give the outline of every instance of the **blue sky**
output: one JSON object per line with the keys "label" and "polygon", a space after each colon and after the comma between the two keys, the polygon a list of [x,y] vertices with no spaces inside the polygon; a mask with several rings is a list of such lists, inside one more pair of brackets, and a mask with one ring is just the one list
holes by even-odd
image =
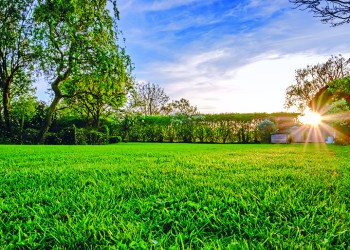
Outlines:
{"label": "blue sky", "polygon": [[[244,0],[240,1],[230,0],[118,0],[121,20],[118,25],[124,35],[127,52],[131,57],[135,68],[133,74],[138,81],[155,83],[163,87],[172,100],[183,98],[189,99],[192,105],[196,105],[201,113],[242,112],[274,112],[285,111],[283,106],[286,87],[294,83],[294,73],[296,69],[305,67],[309,64],[323,63],[332,55],[350,56],[350,24],[334,28],[322,23],[310,13],[298,10],[287,0]],[[39,84],[37,91],[40,97],[47,89],[47,84]]]}
{"label": "blue sky", "polygon": [[286,0],[245,0],[241,1],[223,0],[119,0],[119,7],[121,18],[119,26],[126,41],[126,46],[135,66],[134,75],[138,81],[155,83],[163,87],[171,99],[186,98],[203,113],[236,112],[273,112],[284,111],[284,97],[286,87],[293,83],[295,70],[311,64],[321,63],[332,55],[350,56],[350,24],[334,28],[322,23],[310,13],[296,9]]}

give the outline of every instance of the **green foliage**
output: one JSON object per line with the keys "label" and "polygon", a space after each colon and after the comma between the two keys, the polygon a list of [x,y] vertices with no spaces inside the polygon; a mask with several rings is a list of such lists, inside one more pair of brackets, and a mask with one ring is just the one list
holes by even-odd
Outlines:
{"label": "green foliage", "polygon": [[83,128],[77,128],[76,126],[75,131],[75,144],[78,145],[87,145],[86,136],[86,130]]}
{"label": "green foliage", "polygon": [[347,146],[345,145],[350,145],[350,139],[349,134],[345,135],[347,134],[338,134],[338,135],[335,139],[335,144],[340,145]]}
{"label": "green foliage", "polygon": [[348,101],[343,98],[342,99],[332,102],[327,113],[335,115],[336,119],[330,123],[334,126],[335,125],[339,125],[344,126],[348,124],[349,118],[347,115],[344,115],[349,112],[350,109]]}
{"label": "green foliage", "polygon": [[350,102],[350,76],[348,76],[338,79],[335,80],[330,83],[329,82],[329,87],[327,90],[332,93],[332,99],[334,100],[338,100],[345,99],[348,103],[349,106]]}
{"label": "green foliage", "polygon": [[105,144],[109,144],[110,138],[110,130],[108,126],[107,125],[104,125],[103,129],[104,127],[105,138],[106,142],[105,140]]}
{"label": "green foliage", "polygon": [[29,128],[28,128],[24,130],[22,143],[25,144],[35,144],[37,136],[38,136],[39,132],[37,129]]}
{"label": "green foliage", "polygon": [[60,138],[61,136],[62,144],[72,144],[70,145],[79,144],[77,143],[76,142],[76,128],[74,125],[66,128],[65,128],[59,132]]}
{"label": "green foliage", "polygon": [[[45,144],[54,145],[65,144],[67,143],[62,143],[62,140],[61,134],[57,133],[50,132],[46,134],[45,139]],[[63,138],[64,141],[66,139],[64,138]]]}
{"label": "green foliage", "polygon": [[194,115],[190,116],[185,114],[180,114],[165,116],[128,116],[123,120],[120,121],[120,130],[119,134],[124,134],[124,138],[129,141],[152,142],[173,142],[228,143],[256,143],[260,141],[261,137],[258,126],[259,123],[266,119],[274,120],[283,117],[288,123],[287,125],[280,121],[276,123],[276,127],[280,126],[282,127],[294,125],[289,123],[295,119],[300,114],[296,113],[276,113],[268,114],[264,113],[242,114],[229,113],[225,114],[216,114]]}
{"label": "green foliage", "polygon": [[338,56],[333,56],[324,63],[315,65],[309,65],[305,68],[296,70],[295,79],[295,83],[291,85],[286,89],[285,106],[287,108],[296,107],[299,111],[303,112],[308,106],[314,110],[318,108],[313,99],[318,92],[323,88],[333,81],[350,75],[350,59],[346,59],[340,55]]}
{"label": "green foliage", "polygon": [[[75,0],[71,1],[45,0],[39,0],[34,14],[38,29],[38,35],[43,40],[41,50],[41,68],[51,80],[51,86],[54,96],[46,114],[39,138],[40,142],[51,125],[53,115],[62,99],[66,99],[69,104],[76,105],[88,118],[93,117],[93,127],[99,128],[99,118],[108,106],[121,105],[123,97],[127,93],[123,92],[129,81],[131,68],[131,62],[129,57],[118,43],[119,32],[117,28],[117,22],[118,12],[113,17],[107,9],[107,1],[103,0],[91,1],[85,1]],[[117,11],[115,1],[111,1],[115,7],[114,11]]]}
{"label": "green foliage", "polygon": [[275,123],[267,119],[265,119],[265,120],[259,123],[258,126],[259,132],[261,133],[262,141],[262,142],[267,143],[271,142],[270,141],[271,134],[277,131],[277,129]]}
{"label": "green foliage", "polygon": [[33,38],[34,28],[32,16],[33,7],[36,2],[32,0],[0,0],[0,89],[1,95],[0,99],[2,103],[0,113],[4,113],[0,118],[0,123],[4,122],[4,125],[9,136],[13,135],[11,130],[12,126],[11,121],[11,100],[16,97],[18,98],[24,94],[29,94],[33,89],[31,85],[32,80],[31,75],[33,70],[32,66],[37,55],[34,51],[35,43],[36,40]]}
{"label": "green foliage", "polygon": [[124,143],[115,145],[97,146],[0,146],[0,249],[189,249],[347,249],[350,243],[350,216],[349,212],[350,200],[350,164],[348,147],[310,145],[229,145]]}
{"label": "green foliage", "polygon": [[31,120],[30,121],[28,126],[36,129],[40,129],[41,126],[45,118],[46,108],[47,110],[47,104],[44,102],[39,102],[35,109],[35,113]]}
{"label": "green foliage", "polygon": [[109,139],[109,143],[111,144],[118,143],[122,141],[122,137],[120,136],[110,136]]}
{"label": "green foliage", "polygon": [[90,145],[95,145],[106,144],[106,135],[103,133],[98,131],[92,130],[86,132],[86,143]]}

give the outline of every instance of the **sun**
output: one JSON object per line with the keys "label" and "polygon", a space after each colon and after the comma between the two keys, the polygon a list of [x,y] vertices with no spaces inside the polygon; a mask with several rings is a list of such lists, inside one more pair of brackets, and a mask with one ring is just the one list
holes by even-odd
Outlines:
{"label": "sun", "polygon": [[315,112],[310,111],[306,111],[303,116],[299,116],[299,120],[304,124],[308,124],[314,126],[318,126],[322,119],[321,115]]}

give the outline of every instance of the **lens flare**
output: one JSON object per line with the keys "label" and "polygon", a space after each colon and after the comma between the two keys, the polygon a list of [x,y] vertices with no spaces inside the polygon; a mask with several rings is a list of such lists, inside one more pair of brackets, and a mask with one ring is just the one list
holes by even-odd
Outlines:
{"label": "lens flare", "polygon": [[315,126],[319,125],[322,119],[321,115],[317,113],[310,111],[306,111],[304,114],[298,117],[301,123],[310,125]]}

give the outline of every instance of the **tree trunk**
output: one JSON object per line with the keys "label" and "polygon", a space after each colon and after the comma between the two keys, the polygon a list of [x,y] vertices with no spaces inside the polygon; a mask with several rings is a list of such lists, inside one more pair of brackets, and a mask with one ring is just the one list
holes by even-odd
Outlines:
{"label": "tree trunk", "polygon": [[93,125],[92,123],[94,129],[98,130],[100,126],[100,114],[99,110],[96,110],[93,115]]}
{"label": "tree trunk", "polygon": [[24,123],[24,113],[22,109],[21,118],[20,133],[20,142],[22,145],[23,141],[23,137]]}
{"label": "tree trunk", "polygon": [[55,96],[50,106],[47,111],[43,125],[39,133],[38,138],[38,144],[42,144],[44,143],[45,135],[48,131],[52,123],[52,118],[57,106],[59,103],[62,97],[59,95],[55,95]]}
{"label": "tree trunk", "polygon": [[3,101],[4,116],[6,132],[10,135],[11,133],[11,129],[10,112],[10,82],[8,81],[4,83],[3,90],[3,97],[2,95]]}
{"label": "tree trunk", "polygon": [[57,106],[62,98],[62,93],[60,89],[59,88],[59,84],[63,81],[67,79],[71,72],[71,68],[68,68],[63,75],[59,75],[52,83],[51,86],[54,93],[54,98],[50,106],[47,111],[43,125],[39,133],[37,141],[38,144],[42,144],[44,143],[45,135],[48,131],[52,123],[52,118]]}

